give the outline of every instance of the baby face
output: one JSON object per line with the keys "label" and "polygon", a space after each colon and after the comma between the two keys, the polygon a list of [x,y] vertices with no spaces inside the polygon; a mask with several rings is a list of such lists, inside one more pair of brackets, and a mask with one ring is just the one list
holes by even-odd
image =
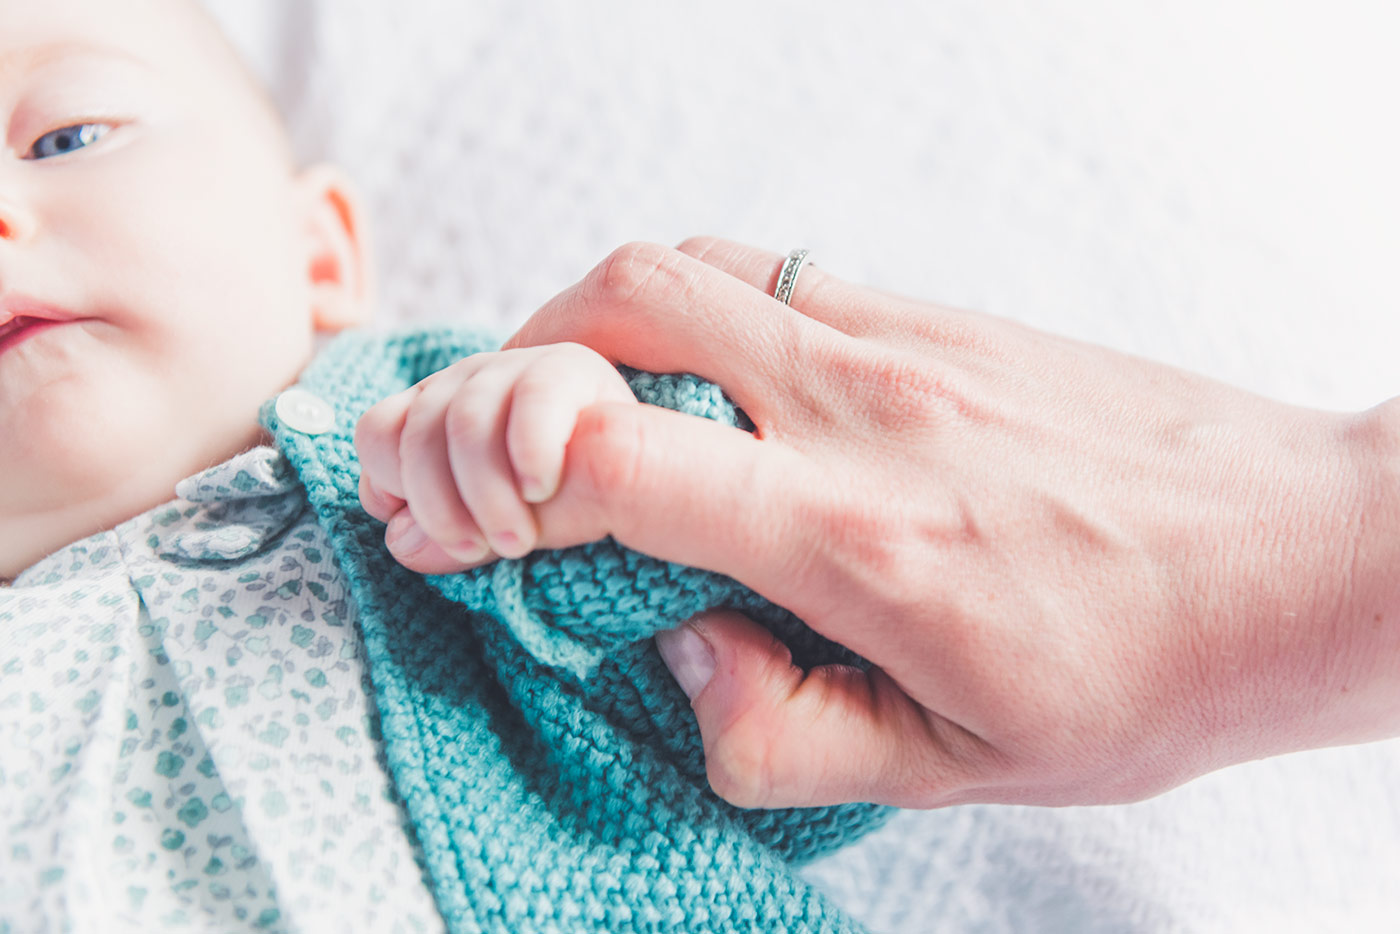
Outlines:
{"label": "baby face", "polygon": [[363,249],[354,199],[340,174],[323,165],[297,173],[273,118],[202,10],[187,0],[0,0],[0,579],[6,579],[53,550],[173,498],[173,483],[264,440],[256,421],[259,405],[293,382],[312,355],[315,333],[361,322],[367,305]]}

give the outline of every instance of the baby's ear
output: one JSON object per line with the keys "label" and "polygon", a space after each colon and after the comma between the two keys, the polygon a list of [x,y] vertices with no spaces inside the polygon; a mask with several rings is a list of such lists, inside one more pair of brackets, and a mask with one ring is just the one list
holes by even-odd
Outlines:
{"label": "baby's ear", "polygon": [[301,198],[307,239],[306,270],[311,291],[313,324],[318,331],[333,332],[366,323],[369,319],[372,301],[371,251],[359,196],[349,176],[337,166],[321,163],[302,170],[296,180]]}

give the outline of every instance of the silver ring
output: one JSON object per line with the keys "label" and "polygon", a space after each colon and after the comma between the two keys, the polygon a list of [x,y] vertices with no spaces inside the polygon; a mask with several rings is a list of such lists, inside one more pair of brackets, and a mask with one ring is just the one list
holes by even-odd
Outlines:
{"label": "silver ring", "polygon": [[786,305],[790,303],[791,298],[799,273],[808,260],[809,250],[800,248],[790,251],[781,269],[774,294],[774,298]]}

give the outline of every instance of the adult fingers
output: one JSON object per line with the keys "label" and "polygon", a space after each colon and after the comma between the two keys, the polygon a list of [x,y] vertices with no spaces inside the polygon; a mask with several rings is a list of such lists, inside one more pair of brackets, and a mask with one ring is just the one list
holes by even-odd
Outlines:
{"label": "adult fingers", "polygon": [[791,394],[790,388],[802,374],[795,368],[807,355],[802,351],[814,342],[834,336],[834,332],[717,269],[677,251],[647,243],[633,243],[617,249],[577,284],[549,301],[504,345],[508,348],[571,341],[587,345],[611,360],[654,372],[691,372],[718,384],[761,426]]}
{"label": "adult fingers", "polygon": [[[799,274],[789,305],[799,312],[851,337],[878,340],[894,346],[987,349],[976,324],[977,313],[928,303],[869,286],[849,283],[815,266],[810,258]],[[786,257],[773,252],[716,237],[700,236],[685,239],[676,249],[767,293],[772,295]]]}
{"label": "adult fingers", "polygon": [[[870,291],[847,283],[818,267],[809,259],[800,271],[788,304],[800,313],[851,336],[862,337],[877,329],[878,320],[870,314]],[[692,237],[678,245],[677,250],[727,274],[770,296],[775,292],[786,257],[774,252],[715,237]]]}
{"label": "adult fingers", "polygon": [[582,409],[566,454],[563,479],[557,496],[535,507],[543,534],[541,547],[563,547],[612,535],[622,544],[655,557],[727,574],[786,607],[812,594],[799,580],[812,558],[797,543],[810,539],[795,528],[794,516],[801,511],[803,498],[818,487],[798,453],[780,443],[763,441],[740,429],[650,405],[602,403]]}
{"label": "adult fingers", "polygon": [[705,746],[707,772],[713,791],[736,806],[762,808],[827,805],[851,801],[872,801],[907,807],[929,807],[950,802],[970,785],[971,765],[979,759],[979,741],[918,705],[878,668],[865,671],[846,666],[824,666],[805,672],[792,664],[790,651],[764,629],[737,613],[718,611],[701,615],[678,629],[657,634],[657,649],[692,703]]}
{"label": "adult fingers", "polygon": [[[776,290],[780,273],[786,258],[775,252],[715,237],[700,236],[688,238],[676,247],[678,251],[723,271],[768,295],[773,295]],[[831,278],[824,270],[818,269],[809,257],[800,273],[790,299],[791,306],[802,311],[807,303],[801,300],[810,298]]]}

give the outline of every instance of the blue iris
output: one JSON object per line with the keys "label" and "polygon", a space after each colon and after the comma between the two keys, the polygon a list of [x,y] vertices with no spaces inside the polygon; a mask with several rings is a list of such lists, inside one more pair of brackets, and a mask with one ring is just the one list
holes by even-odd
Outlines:
{"label": "blue iris", "polygon": [[86,147],[103,136],[112,128],[108,124],[89,123],[66,127],[49,132],[35,141],[31,150],[31,156],[35,159],[42,159],[71,152]]}

